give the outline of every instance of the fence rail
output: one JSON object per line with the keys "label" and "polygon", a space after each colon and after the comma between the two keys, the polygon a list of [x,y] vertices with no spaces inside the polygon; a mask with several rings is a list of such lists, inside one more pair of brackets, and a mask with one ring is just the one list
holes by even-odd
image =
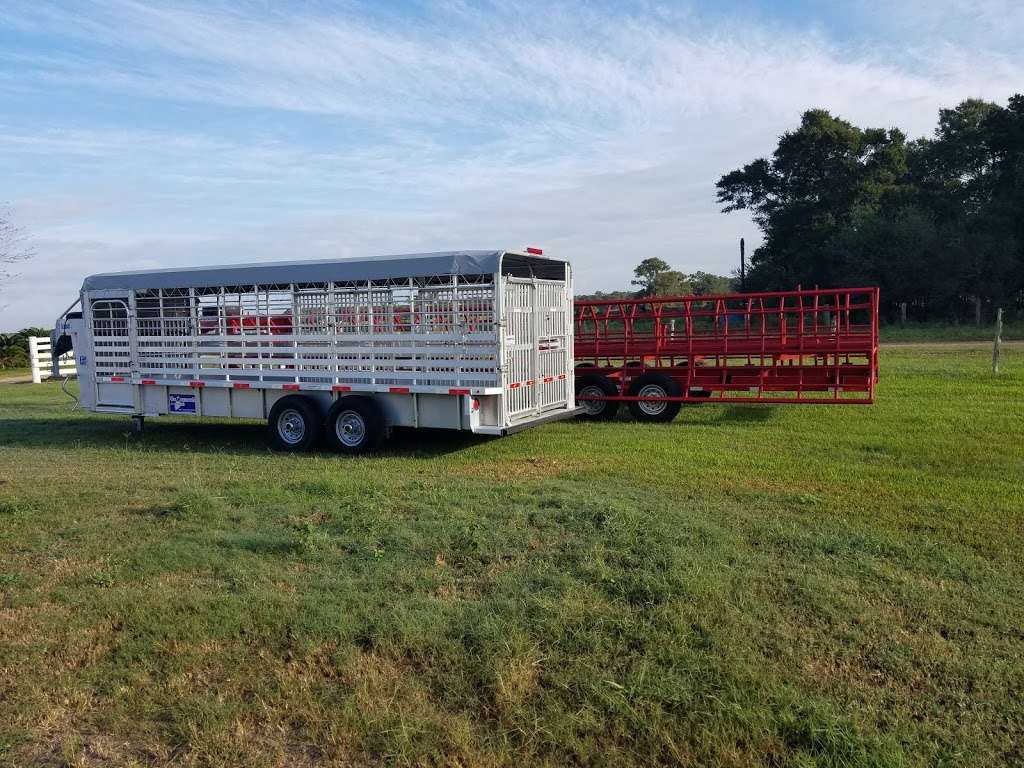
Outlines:
{"label": "fence rail", "polygon": [[[51,340],[46,337],[34,337],[29,337],[29,347],[32,383],[40,383],[43,379],[52,377],[52,361]],[[74,376],[77,372],[73,353],[62,354],[59,360],[59,369],[62,376]]]}

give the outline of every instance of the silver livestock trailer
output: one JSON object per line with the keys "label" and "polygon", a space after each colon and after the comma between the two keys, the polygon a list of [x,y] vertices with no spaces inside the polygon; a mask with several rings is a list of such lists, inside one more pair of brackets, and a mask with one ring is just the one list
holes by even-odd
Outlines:
{"label": "silver livestock trailer", "polygon": [[284,450],[310,449],[322,435],[333,449],[350,454],[373,450],[393,426],[456,429],[498,436],[575,414],[571,267],[567,262],[545,257],[536,248],[524,251],[464,251],[343,260],[300,261],[100,274],[85,278],[79,300],[56,322],[53,359],[73,347],[79,376],[81,405],[96,412],[132,415],[140,429],[145,416],[165,415],[267,419],[273,445]]}

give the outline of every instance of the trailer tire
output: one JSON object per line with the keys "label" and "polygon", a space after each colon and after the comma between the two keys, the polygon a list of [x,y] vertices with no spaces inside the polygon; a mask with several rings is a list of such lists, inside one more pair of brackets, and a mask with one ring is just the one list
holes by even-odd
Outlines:
{"label": "trailer tire", "polygon": [[308,399],[302,396],[287,396],[276,401],[271,410],[268,419],[268,426],[271,443],[275,449],[290,452],[308,451],[312,449],[318,440],[321,429],[321,419],[314,404]]}
{"label": "trailer tire", "polygon": [[[637,378],[631,385],[629,389],[629,395],[639,397],[678,397],[682,394],[680,388],[675,380],[668,376],[656,373],[647,373]],[[631,401],[628,405],[633,416],[636,420],[644,422],[669,422],[673,420],[681,408],[681,401],[667,402],[649,402]]]}
{"label": "trailer tire", "polygon": [[379,446],[386,433],[385,420],[378,404],[370,398],[357,395],[341,397],[333,405],[328,413],[325,430],[327,443],[332,450],[349,455],[357,455],[371,452]]}
{"label": "trailer tire", "polygon": [[[599,396],[613,396],[618,395],[618,388],[608,377],[597,374],[591,374],[577,378],[575,390],[577,397],[584,393]],[[607,421],[613,419],[619,410],[619,401],[590,401],[584,400],[579,403],[584,409],[579,418],[583,420],[596,421]]]}

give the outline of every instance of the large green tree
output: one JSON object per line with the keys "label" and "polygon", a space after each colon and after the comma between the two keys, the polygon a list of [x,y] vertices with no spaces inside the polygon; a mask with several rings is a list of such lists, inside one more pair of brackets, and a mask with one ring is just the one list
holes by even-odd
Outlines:
{"label": "large green tree", "polygon": [[1021,246],[1024,241],[1021,219],[1024,214],[1024,196],[1021,189],[1021,170],[1024,165],[1024,103],[1020,96],[1014,96],[1006,109],[991,102],[970,99],[953,108],[941,110],[934,138],[916,143],[911,164],[911,176],[919,191],[919,198],[933,213],[946,235],[940,245],[945,261],[944,277],[947,289],[972,306],[975,321],[980,322],[985,304],[1004,305],[1020,290],[1023,278]]}
{"label": "large green tree", "polygon": [[1021,249],[1024,242],[1024,96],[1014,96],[1005,107],[973,99],[941,112],[934,136],[911,142],[897,129],[861,129],[820,109],[805,112],[798,128],[783,135],[771,158],[761,158],[720,178],[716,189],[725,211],[748,210],[764,234],[764,244],[753,254],[748,282],[753,288],[790,288],[796,285],[879,284],[890,307],[905,301],[926,313],[953,316],[969,311],[980,321],[984,306],[1010,304],[1019,299],[1024,280]]}
{"label": "large green tree", "polygon": [[757,159],[743,168],[724,175],[717,183],[718,201],[725,204],[724,211],[749,210],[766,237],[764,242],[752,256],[749,283],[752,287],[792,287],[796,284],[830,284],[842,277],[842,267],[830,241],[860,218],[885,206],[895,206],[910,197],[906,182],[907,141],[899,130],[870,129],[863,130],[822,110],[810,110],[804,114],[799,129],[783,134],[771,159]]}
{"label": "large green tree", "polygon": [[631,283],[638,288],[639,296],[672,295],[689,294],[691,290],[685,274],[675,270],[666,262],[659,258],[654,257],[643,260],[634,270],[634,278]]}

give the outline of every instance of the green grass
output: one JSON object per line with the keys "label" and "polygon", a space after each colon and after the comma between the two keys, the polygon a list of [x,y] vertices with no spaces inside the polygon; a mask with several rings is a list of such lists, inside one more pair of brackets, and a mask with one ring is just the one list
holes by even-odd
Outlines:
{"label": "green grass", "polygon": [[[880,338],[882,342],[900,342],[967,341],[992,342],[995,334],[994,322],[987,322],[980,326],[966,323],[957,325],[942,323],[910,323],[902,327],[897,324],[883,324],[880,328]],[[1003,340],[1024,340],[1024,322],[1005,322],[1001,336]]]}
{"label": "green grass", "polygon": [[10,378],[30,376],[31,374],[31,368],[27,367],[10,367],[8,368],[0,367],[0,380]]}
{"label": "green grass", "polygon": [[0,765],[592,765],[993,766],[1024,762],[1024,360],[1015,348],[994,377],[983,345],[976,350],[885,350],[877,405],[685,409],[672,425],[558,423],[494,441],[444,433],[400,435],[374,458],[270,454],[259,426],[158,419],[139,437],[123,419],[70,412],[57,384],[0,386]]}

